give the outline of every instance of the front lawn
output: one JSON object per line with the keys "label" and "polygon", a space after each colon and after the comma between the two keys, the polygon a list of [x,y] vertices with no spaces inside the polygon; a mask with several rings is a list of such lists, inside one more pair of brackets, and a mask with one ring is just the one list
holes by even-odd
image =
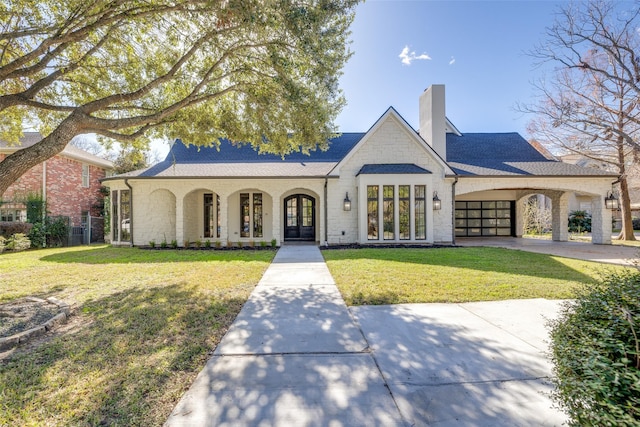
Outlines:
{"label": "front lawn", "polygon": [[149,250],[93,246],[0,254],[0,303],[24,296],[55,297],[71,304],[77,312],[53,337],[32,348],[20,349],[0,363],[0,426],[139,425],[161,425],[181,396],[188,388],[235,317],[271,261],[275,251],[231,251]]}
{"label": "front lawn", "polygon": [[603,269],[619,269],[623,267],[609,266],[605,267],[600,264],[548,255],[499,248],[469,247],[470,248],[369,249],[324,250],[323,254],[331,273],[348,305],[478,301],[535,298],[559,299],[572,298],[575,287],[584,283],[592,283]]}

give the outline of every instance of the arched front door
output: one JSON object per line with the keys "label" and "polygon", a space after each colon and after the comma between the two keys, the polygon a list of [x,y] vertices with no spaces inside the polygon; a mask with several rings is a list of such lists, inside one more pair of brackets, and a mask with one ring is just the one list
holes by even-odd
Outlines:
{"label": "arched front door", "polygon": [[300,194],[288,196],[285,200],[285,240],[302,240],[315,241],[315,199],[311,196]]}

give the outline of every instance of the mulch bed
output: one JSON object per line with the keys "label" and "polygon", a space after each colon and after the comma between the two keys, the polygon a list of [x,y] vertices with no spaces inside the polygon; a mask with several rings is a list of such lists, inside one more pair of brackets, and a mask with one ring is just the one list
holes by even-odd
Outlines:
{"label": "mulch bed", "polygon": [[450,245],[428,244],[369,244],[365,245],[359,244],[345,244],[343,245],[321,245],[319,249],[324,250],[354,249],[378,249],[401,248],[426,249],[449,248],[457,248],[461,246]]}
{"label": "mulch bed", "polygon": [[55,316],[60,310],[59,306],[46,300],[31,298],[20,298],[4,304],[0,304],[0,337],[8,337],[33,328],[43,324]]}

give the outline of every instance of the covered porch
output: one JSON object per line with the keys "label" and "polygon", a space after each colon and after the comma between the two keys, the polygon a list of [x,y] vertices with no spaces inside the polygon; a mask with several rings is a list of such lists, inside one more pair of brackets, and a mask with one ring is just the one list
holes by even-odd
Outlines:
{"label": "covered porch", "polygon": [[[324,188],[324,180],[300,180],[287,186],[283,180],[165,180],[132,180],[123,187],[112,185],[112,243],[139,246],[174,242],[181,247],[198,242],[212,246],[247,245],[281,244],[285,241],[304,241],[319,242],[324,232],[324,201],[321,196]],[[126,232],[120,229],[119,224],[127,224]]]}

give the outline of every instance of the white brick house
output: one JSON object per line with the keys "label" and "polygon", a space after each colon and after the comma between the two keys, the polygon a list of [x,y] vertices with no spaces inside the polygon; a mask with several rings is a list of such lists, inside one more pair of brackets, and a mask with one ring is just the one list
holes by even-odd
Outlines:
{"label": "white brick house", "polygon": [[452,244],[457,236],[522,236],[522,206],[530,194],[544,194],[552,199],[553,240],[567,240],[568,199],[573,193],[588,194],[592,201],[593,243],[611,243],[611,212],[604,208],[604,199],[617,177],[609,173],[547,159],[517,133],[461,134],[445,116],[444,85],[433,85],[420,96],[420,129],[417,133],[393,108],[389,108],[367,132],[343,134],[332,140],[327,151],[317,150],[308,155],[295,153],[286,157],[259,154],[247,146],[237,147],[226,141],[221,141],[220,149],[188,147],[181,143],[174,144],[165,161],[146,169],[104,179],[112,194],[112,243],[117,244],[146,245],[151,241],[177,241],[179,245],[195,241],[260,243],[304,240],[332,244],[373,244],[396,243],[419,244]]}

